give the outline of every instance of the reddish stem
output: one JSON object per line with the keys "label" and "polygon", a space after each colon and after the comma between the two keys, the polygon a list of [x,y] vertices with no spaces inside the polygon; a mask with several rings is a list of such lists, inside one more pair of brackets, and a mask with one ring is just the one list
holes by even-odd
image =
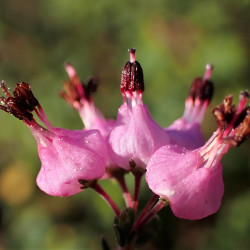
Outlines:
{"label": "reddish stem", "polygon": [[127,187],[125,180],[124,175],[123,175],[116,177],[116,179],[118,182],[122,190],[124,199],[125,201],[126,206],[128,207],[132,207],[133,205],[132,198],[130,193]]}
{"label": "reddish stem", "polygon": [[156,214],[165,206],[166,206],[166,202],[161,199],[160,199],[148,214],[145,216],[144,217],[140,222],[141,223],[136,223],[136,224],[133,228],[132,230],[136,230],[138,231],[140,229],[149,222],[152,217]]}
{"label": "reddish stem", "polygon": [[155,203],[157,200],[158,198],[159,200],[159,196],[158,196],[154,194],[145,206],[141,212],[135,223],[133,227],[133,229],[136,228],[137,228],[137,227],[148,213],[149,213],[149,211]]}
{"label": "reddish stem", "polygon": [[136,214],[138,204],[138,200],[140,191],[140,186],[141,182],[142,174],[136,174],[134,175],[135,177],[135,182],[134,191],[133,206],[134,211]]}
{"label": "reddish stem", "polygon": [[116,215],[118,218],[120,214],[120,210],[116,204],[112,199],[100,185],[96,182],[94,182],[90,187],[98,193],[107,203],[112,209]]}

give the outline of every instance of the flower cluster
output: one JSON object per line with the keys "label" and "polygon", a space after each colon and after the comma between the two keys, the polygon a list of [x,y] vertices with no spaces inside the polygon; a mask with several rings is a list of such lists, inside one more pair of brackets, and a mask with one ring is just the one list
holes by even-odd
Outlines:
{"label": "flower cluster", "polygon": [[[64,83],[64,89],[60,94],[73,108],[77,110],[84,124],[84,128],[80,130],[71,130],[53,127],[50,123],[37,99],[33,95],[29,84],[23,82],[17,83],[12,96],[7,88],[4,81],[1,82],[1,88],[6,97],[1,97],[0,109],[13,115],[24,122],[30,129],[37,142],[39,155],[42,165],[37,178],[37,184],[41,190],[52,196],[67,196],[75,194],[87,188],[92,188],[104,198],[115,212],[117,220],[114,226],[119,235],[120,240],[125,237],[124,241],[119,244],[124,245],[132,231],[139,231],[160,209],[169,204],[174,214],[178,217],[193,220],[203,218],[214,213],[219,209],[224,191],[222,176],[222,167],[220,160],[229,148],[240,145],[250,134],[250,108],[247,104],[249,96],[246,90],[241,92],[238,107],[232,104],[232,95],[226,97],[221,105],[217,106],[213,111],[219,127],[205,144],[201,128],[201,122],[213,95],[213,84],[210,79],[213,67],[207,64],[204,76],[193,81],[190,91],[185,103],[184,115],[167,128],[163,128],[156,123],[151,116],[148,107],[143,102],[144,80],[141,65],[135,59],[135,49],[129,49],[130,59],[125,65],[122,70],[120,87],[124,104],[118,109],[117,120],[107,120],[95,106],[91,94],[96,91],[98,79],[92,78],[83,84],[71,64],[67,63],[65,68],[70,80]],[[131,219],[129,230],[122,227],[122,218],[127,217],[132,218],[137,210],[141,178],[145,175],[149,187],[154,194],[135,222]],[[126,204],[126,209],[121,211],[108,194],[103,189],[97,181],[104,178],[116,178],[122,190]],[[124,176],[129,171],[135,176],[135,186],[133,198],[128,190]],[[43,125],[38,124],[38,118]],[[37,119],[32,116],[35,112]]]}

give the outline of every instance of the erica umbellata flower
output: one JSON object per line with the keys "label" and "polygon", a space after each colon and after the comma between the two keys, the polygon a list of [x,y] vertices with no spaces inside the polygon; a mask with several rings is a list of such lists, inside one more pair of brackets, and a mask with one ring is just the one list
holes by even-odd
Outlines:
{"label": "erica umbellata flower", "polygon": [[[107,155],[106,145],[98,130],[77,130],[73,131],[60,128],[56,128],[52,127],[39,103],[32,93],[29,84],[23,82],[16,85],[12,96],[7,89],[4,82],[1,82],[1,88],[7,97],[1,97],[1,103],[0,108],[5,111],[13,115],[24,122],[28,126],[36,140],[38,147],[38,151],[42,166],[37,178],[37,184],[39,188],[48,194],[56,196],[65,196],[72,195],[81,191],[82,186],[78,180],[94,180],[99,178],[104,174]],[[41,122],[43,122],[47,129],[37,123],[32,114],[34,110]]]}
{"label": "erica umbellata flower", "polygon": [[123,98],[123,105],[119,108],[116,122],[108,138],[110,155],[114,163],[118,166],[127,170],[131,169],[130,168],[129,160],[133,160],[137,166],[145,169],[148,161],[151,156],[155,151],[155,150],[169,142],[168,135],[152,118],[147,107],[143,102],[142,98],[144,87],[143,71],[139,63],[135,59],[135,49],[130,49],[130,60],[125,65],[122,71],[121,80],[121,91]]}
{"label": "erica umbellata flower", "polygon": [[67,73],[69,77],[69,81],[64,83],[64,90],[60,94],[73,108],[77,110],[83,122],[86,129],[95,129],[99,130],[104,139],[106,138],[112,128],[114,124],[114,120],[110,119],[106,120],[100,111],[95,107],[94,102],[92,98],[92,93],[96,91],[98,86],[98,78],[90,78],[86,83],[82,83],[74,68],[70,63],[66,63],[65,68]]}
{"label": "erica umbellata flower", "polygon": [[152,191],[169,202],[173,212],[177,217],[194,220],[203,218],[214,213],[219,209],[224,191],[222,176],[222,166],[220,162],[223,155],[232,147],[240,144],[250,135],[250,107],[245,107],[248,99],[248,93],[245,91],[240,94],[240,100],[237,109],[232,104],[232,96],[226,97],[223,103],[214,109],[214,114],[218,122],[218,129],[203,147],[193,150],[188,150],[178,145],[167,145],[157,150],[150,160],[147,167],[146,178],[148,185]]}
{"label": "erica umbellata flower", "polygon": [[204,139],[203,134],[201,130],[201,123],[203,119],[206,110],[209,104],[213,94],[213,83],[209,79],[211,75],[212,71],[212,65],[208,64],[203,78],[196,78],[193,82],[190,91],[189,95],[185,102],[185,110],[182,118],[180,118],[173,123],[173,124],[166,128],[166,130],[169,136],[171,144],[176,144],[187,148],[188,149],[194,149],[199,147],[204,144]]}
{"label": "erica umbellata flower", "polygon": [[[86,128],[79,130],[71,130],[53,127],[50,123],[37,99],[33,95],[29,84],[23,82],[17,83],[12,96],[2,80],[0,87],[7,97],[0,97],[1,104],[0,109],[13,115],[24,122],[31,131],[37,142],[39,155],[42,165],[37,178],[37,183],[40,189],[50,195],[57,196],[67,196],[75,194],[86,188],[92,188],[108,203],[115,213],[114,227],[118,244],[125,249],[131,249],[135,245],[145,241],[145,235],[152,234],[155,230],[156,213],[169,204],[173,212],[177,217],[193,220],[203,218],[216,212],[220,206],[224,191],[222,172],[221,158],[232,147],[240,145],[250,134],[250,107],[246,106],[249,98],[248,92],[244,91],[240,94],[240,100],[237,108],[232,103],[232,95],[226,97],[223,103],[215,108],[213,112],[219,127],[205,144],[201,130],[201,124],[205,112],[213,95],[213,85],[210,80],[212,65],[207,65],[204,77],[195,79],[190,89],[190,93],[185,103],[185,110],[183,116],[167,128],[163,129],[153,120],[147,107],[143,102],[144,80],[141,65],[135,59],[135,49],[130,49],[130,59],[123,68],[120,87],[123,99],[123,103],[118,111],[117,120],[106,120],[101,113],[95,106],[91,95],[97,89],[97,80],[93,77],[85,83],[81,82],[75,70],[71,64],[67,63],[65,67],[69,77],[69,81],[64,83],[65,89],[60,94],[72,107],[78,111]],[[112,198],[101,186],[99,180],[113,178],[120,184],[126,207],[121,210]],[[141,212],[137,215],[141,180],[146,171],[146,181],[153,194]],[[125,175],[130,172],[134,175],[134,190],[133,195],[127,186]],[[34,112],[39,119],[33,117]]]}

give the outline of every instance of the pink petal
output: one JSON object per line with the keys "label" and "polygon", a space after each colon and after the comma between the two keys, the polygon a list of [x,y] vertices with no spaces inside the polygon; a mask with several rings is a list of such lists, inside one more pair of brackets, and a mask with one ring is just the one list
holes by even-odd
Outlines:
{"label": "pink petal", "polygon": [[58,134],[54,136],[50,142],[45,145],[40,143],[38,145],[38,151],[42,166],[37,178],[37,184],[41,190],[51,195],[58,196],[65,196],[72,195],[81,191],[81,186],[78,181],[79,179],[90,180],[101,178],[105,171],[105,165],[107,154],[106,145],[98,131],[95,130],[91,131],[71,131],[63,129],[55,129]]}
{"label": "pink petal", "polygon": [[151,156],[156,150],[162,146],[167,144],[169,140],[167,134],[152,118],[145,104],[138,104],[131,108],[125,103],[119,109],[116,123],[108,138],[110,155],[113,161],[116,165],[125,169],[129,170],[129,160],[133,159],[139,167],[145,168],[148,161]]}
{"label": "pink petal", "polygon": [[180,118],[167,128],[165,129],[167,132],[170,140],[170,144],[174,144],[179,145],[188,149],[195,149],[204,145],[204,138],[203,134],[201,130],[201,127],[199,123],[193,123],[187,122],[185,118]]}
{"label": "pink petal", "polygon": [[158,195],[169,200],[172,211],[177,217],[192,220],[203,218],[214,213],[219,209],[224,191],[222,176],[222,167],[220,163],[212,168],[208,168],[202,167],[202,163],[200,163],[198,150],[192,151],[188,151],[179,146],[175,146],[165,146],[156,151],[150,160],[147,167],[146,178],[148,184],[151,190]]}

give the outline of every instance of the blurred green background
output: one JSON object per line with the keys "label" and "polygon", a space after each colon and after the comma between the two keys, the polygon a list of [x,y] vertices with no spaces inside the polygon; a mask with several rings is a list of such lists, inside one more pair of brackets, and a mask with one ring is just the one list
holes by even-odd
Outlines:
{"label": "blurred green background", "polygon": [[[122,101],[119,89],[121,68],[128,59],[127,49],[133,47],[137,49],[137,59],[144,69],[145,87],[144,101],[148,105],[154,119],[162,126],[166,126],[182,115],[185,100],[191,83],[194,77],[203,75],[206,63],[212,63],[215,67],[213,78],[215,85],[215,95],[202,127],[207,139],[217,127],[211,113],[212,107],[220,103],[225,95],[234,94],[236,102],[240,90],[249,88],[250,72],[250,0],[237,1],[231,0],[212,1],[132,0],[123,1],[109,0],[88,1],[84,0],[38,0],[34,1],[22,0],[0,0],[0,80],[4,79],[12,90],[16,82],[24,81],[30,83],[34,93],[39,100],[53,125],[73,129],[82,129],[82,123],[78,115],[59,97],[58,93],[62,87],[62,81],[68,79],[62,65],[68,60],[74,65],[83,81],[92,76],[97,76],[102,80],[95,98],[96,104],[107,117],[115,118],[118,108]],[[35,181],[40,165],[35,142],[29,130],[18,120],[1,111],[0,152],[0,249],[100,249],[100,240],[103,235],[115,246],[114,233],[112,229],[113,215],[103,200],[89,190],[71,197],[59,198],[46,195],[37,188]],[[160,212],[162,220],[160,228],[155,237],[142,249],[250,249],[250,167],[249,161],[250,145],[249,140],[239,148],[231,149],[223,159],[225,188],[225,194],[221,208],[217,214],[199,221],[186,221],[174,217],[168,207]],[[124,206],[117,184],[104,181],[103,186],[108,190],[112,191],[112,195],[119,205]],[[141,207],[151,195],[144,182],[140,200]],[[130,176],[127,181],[132,181]]]}

